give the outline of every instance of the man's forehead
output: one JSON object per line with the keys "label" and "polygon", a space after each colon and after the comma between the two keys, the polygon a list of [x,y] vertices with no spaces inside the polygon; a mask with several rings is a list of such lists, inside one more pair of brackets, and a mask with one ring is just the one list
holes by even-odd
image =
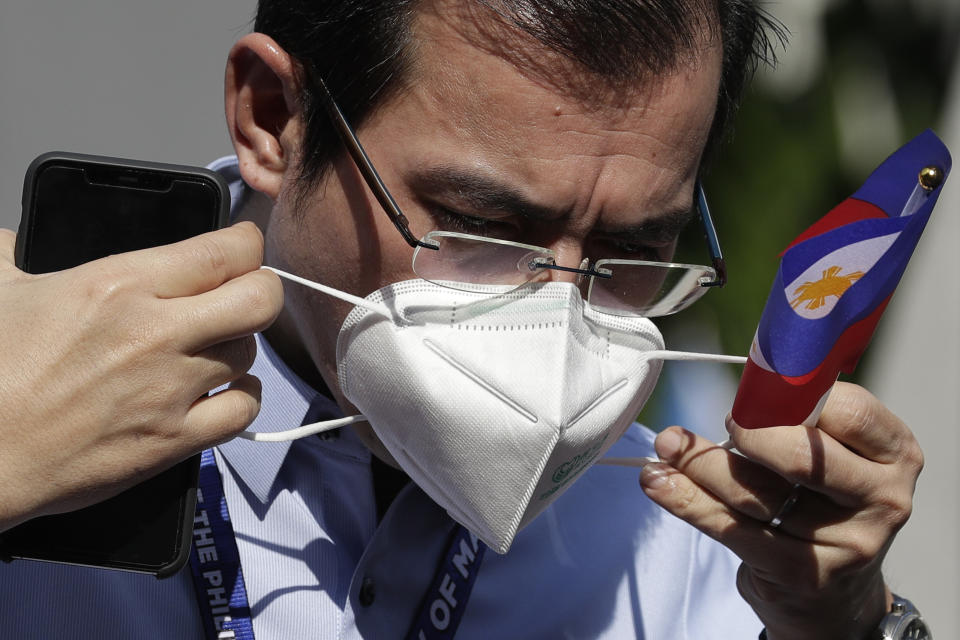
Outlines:
{"label": "man's forehead", "polygon": [[[458,72],[451,59],[444,55],[447,45],[458,42],[504,60],[533,82],[544,85],[590,109],[620,109],[662,83],[663,78],[697,68],[705,55],[721,49],[719,20],[713,3],[694,0],[676,3],[678,14],[669,25],[655,23],[634,25],[635,34],[611,24],[606,26],[619,32],[605,35],[596,24],[591,27],[542,23],[544,17],[564,14],[563,7],[551,12],[550,3],[502,2],[495,0],[430,0],[420,4],[411,26],[415,54],[413,71],[429,72],[441,64],[450,75]],[[598,62],[595,54],[620,49],[620,55],[607,55],[604,62]],[[647,6],[651,3],[624,1],[622,5]],[[583,6],[589,8],[594,3],[584,1]],[[540,16],[534,9],[542,4]],[[592,12],[603,13],[598,5]],[[628,16],[621,16],[623,22],[628,24]]]}
{"label": "man's forehead", "polygon": [[[651,136],[636,125],[652,109],[652,117],[675,123],[654,134],[666,155],[681,147],[696,148],[697,163],[715,112],[721,76],[722,52],[720,42],[707,32],[699,36],[697,48],[682,54],[676,61],[676,69],[658,75],[632,76],[630,82],[618,82],[585,70],[526,33],[520,32],[477,0],[450,4],[450,0],[434,0],[430,3],[447,10],[421,11],[410,29],[414,39],[406,93],[443,120],[436,125],[449,127],[451,139],[464,130],[470,130],[477,141],[485,141],[489,148],[501,147],[508,154],[522,143],[505,123],[524,124],[523,133],[535,136],[552,119],[559,134],[566,124],[599,132],[622,149],[606,148],[616,154],[642,146],[629,139],[637,135]],[[707,126],[701,137],[697,124],[705,119]],[[582,149],[584,153],[606,153],[598,148]],[[546,111],[563,118],[543,119]],[[581,118],[579,123],[566,122],[570,117]]]}
{"label": "man's forehead", "polygon": [[[705,37],[702,50],[681,65],[679,70],[659,78],[638,79],[632,87],[605,87],[593,76],[568,77],[567,81],[585,81],[576,92],[567,91],[554,80],[569,71],[570,61],[544,56],[544,63],[534,72],[511,57],[477,44],[467,20],[481,10],[476,9],[421,13],[412,32],[418,41],[406,95],[417,107],[404,114],[411,119],[422,113],[431,115],[430,126],[452,141],[459,141],[464,154],[477,144],[496,152],[498,162],[513,156],[538,159],[560,156],[642,156],[648,160],[697,165],[715,112],[722,61],[720,46]],[[543,49],[543,45],[527,37],[526,47]],[[552,66],[553,80],[542,76]]]}

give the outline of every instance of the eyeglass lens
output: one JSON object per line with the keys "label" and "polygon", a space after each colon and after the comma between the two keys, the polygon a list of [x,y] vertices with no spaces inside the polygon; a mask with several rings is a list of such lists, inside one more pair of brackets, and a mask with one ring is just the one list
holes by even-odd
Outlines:
{"label": "eyeglass lens", "polygon": [[[500,285],[507,291],[536,280],[547,280],[550,276],[548,270],[536,266],[540,260],[552,264],[554,256],[550,250],[512,242],[453,232],[435,231],[424,236],[423,241],[439,248],[435,250],[419,247],[414,251],[413,268],[418,277],[446,287],[470,291],[477,285]],[[708,289],[700,285],[715,278],[715,273],[707,267],[626,260],[608,260],[599,260],[594,268],[612,271],[611,278],[591,278],[586,297],[592,306],[602,311],[616,315],[641,315],[651,317],[672,314],[685,308],[701,297]]]}
{"label": "eyeglass lens", "polygon": [[552,261],[552,251],[520,244],[449,232],[431,232],[424,237],[423,241],[440,246],[438,250],[426,249],[419,247],[414,251],[413,268],[418,277],[447,287],[458,288],[458,283],[469,285],[501,285],[517,287],[536,279],[545,279],[544,270],[531,266],[538,258]]}
{"label": "eyeglass lens", "polygon": [[614,315],[637,315],[656,317],[675,313],[687,307],[705,294],[708,288],[701,286],[702,282],[711,280],[716,276],[710,268],[691,265],[677,265],[623,261],[599,260],[594,267],[608,269],[613,273],[610,279],[592,278],[587,296],[590,306]]}

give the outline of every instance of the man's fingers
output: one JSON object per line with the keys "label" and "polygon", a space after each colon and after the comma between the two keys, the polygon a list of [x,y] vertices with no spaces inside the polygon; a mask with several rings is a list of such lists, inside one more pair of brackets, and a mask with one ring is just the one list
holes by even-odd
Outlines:
{"label": "man's fingers", "polygon": [[263,253],[263,238],[256,226],[248,222],[242,222],[231,227],[208,233],[180,242],[162,247],[133,252],[121,256],[133,273],[151,273],[156,275],[151,281],[152,293],[161,298],[172,298],[190,296],[209,291],[234,278],[257,269],[261,266]]}
{"label": "man's fingers", "polygon": [[248,374],[237,379],[228,388],[213,395],[199,399],[189,410],[185,420],[184,432],[191,435],[191,445],[195,451],[228,441],[252,423],[259,412],[261,395],[261,382],[255,377]]}
{"label": "man's fingers", "polygon": [[796,490],[794,484],[766,468],[742,456],[731,452],[705,439],[678,427],[671,427],[659,435],[655,443],[658,455],[691,481],[728,508],[763,524],[768,524],[776,517],[783,517],[781,529],[796,537],[820,543],[835,544],[849,530],[840,524],[851,516],[850,511],[837,505],[821,494],[801,488]]}
{"label": "man's fingers", "polygon": [[[800,565],[799,558],[809,558],[810,543],[785,534],[779,534],[765,524],[730,507],[678,470],[664,463],[653,463],[645,466],[641,474],[641,484],[645,493],[655,502],[674,515],[682,519],[728,547],[750,566],[780,574],[788,570],[792,563]],[[803,569],[799,565],[794,570]]]}
{"label": "man's fingers", "polygon": [[849,582],[850,578],[878,564],[890,542],[889,529],[882,525],[844,522],[828,529],[833,541],[821,541],[795,537],[786,527],[794,522],[794,512],[789,513],[780,528],[774,528],[736,511],[681,472],[662,462],[646,465],[641,474],[641,484],[645,493],[655,502],[670,512],[721,543],[741,558],[753,576],[763,578],[767,587],[753,594],[761,602],[780,603],[786,595],[802,601],[811,598],[823,598],[826,588],[835,586],[838,581]]}
{"label": "man's fingers", "polygon": [[853,384],[837,382],[831,392],[817,426],[837,440],[866,458],[885,465],[909,460],[922,467],[922,454],[916,440],[906,425],[871,394],[863,388]]}
{"label": "man's fingers", "polygon": [[752,462],[680,427],[670,427],[658,435],[655,445],[658,456],[738,512],[762,522],[769,522],[792,489],[792,484],[768,469]]}
{"label": "man's fingers", "polygon": [[240,378],[251,368],[256,356],[256,339],[252,335],[216,344],[196,354],[191,360],[198,371],[192,377],[202,393],[222,386]]}
{"label": "man's fingers", "polygon": [[180,343],[186,353],[192,354],[221,342],[249,335],[263,330],[272,324],[283,307],[283,287],[277,275],[267,270],[257,270],[233,279],[212,291],[173,302],[179,306],[177,315],[181,320],[190,324],[181,333]]}
{"label": "man's fingers", "polygon": [[728,419],[727,427],[736,448],[748,458],[764,466],[795,484],[800,484],[831,499],[837,505],[856,509],[866,506],[874,497],[872,493],[874,487],[879,486],[878,475],[886,472],[883,467],[859,455],[824,431],[814,427],[793,426],[745,429]]}

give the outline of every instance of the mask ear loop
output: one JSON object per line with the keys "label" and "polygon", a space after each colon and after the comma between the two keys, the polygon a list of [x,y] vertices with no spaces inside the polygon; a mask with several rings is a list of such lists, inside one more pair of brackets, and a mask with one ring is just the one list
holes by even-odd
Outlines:
{"label": "mask ear loop", "polygon": [[655,350],[646,353],[647,358],[653,360],[692,361],[713,362],[720,363],[745,365],[748,357],[728,355],[666,350]]}
{"label": "mask ear loop", "polygon": [[[665,350],[655,350],[647,353],[648,359],[656,360],[691,361],[701,361],[734,364],[746,364],[747,358],[743,356],[735,356],[720,354],[712,354]],[[619,466],[641,468],[648,464],[661,462],[660,458],[644,456],[642,457],[604,457],[595,462],[599,465]],[[729,439],[718,446],[737,453]]]}
{"label": "mask ear loop", "polygon": [[279,432],[260,432],[244,431],[238,434],[239,438],[260,442],[280,442],[291,441],[307,437],[345,426],[361,422],[366,422],[367,418],[361,414],[347,417],[304,425],[297,428]]}
{"label": "mask ear loop", "polygon": [[336,289],[269,266],[260,267],[265,270],[271,271],[280,277],[302,285],[369,310],[384,316],[389,319],[393,319],[393,315],[386,305],[368,300]]}
{"label": "mask ear loop", "polygon": [[[352,424],[368,421],[366,417],[360,414],[352,416],[313,423],[289,430],[278,432],[256,432],[245,430],[237,435],[241,438],[258,442],[279,442],[290,441],[307,437]],[[354,304],[391,319],[393,315],[386,306],[306,279],[269,266],[263,266],[262,268],[273,272],[280,277]]]}

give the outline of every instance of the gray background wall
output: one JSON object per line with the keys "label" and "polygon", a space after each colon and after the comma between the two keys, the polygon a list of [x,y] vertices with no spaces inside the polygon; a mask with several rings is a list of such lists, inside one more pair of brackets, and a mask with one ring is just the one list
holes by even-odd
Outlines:
{"label": "gray background wall", "polygon": [[60,150],[201,165],[231,151],[222,112],[222,79],[226,56],[233,41],[248,29],[256,4],[255,0],[165,0],[158,2],[119,0],[2,0],[0,8],[0,225],[14,228],[19,218],[23,173],[30,161],[44,151]]}
{"label": "gray background wall", "polygon": [[[43,0],[4,0],[0,8],[0,225],[15,228],[19,217],[23,170],[36,155],[54,149],[201,165],[230,151],[222,114],[222,72],[230,43],[247,30],[256,0],[164,0],[160,2],[121,0],[86,0],[78,2]],[[878,353],[871,386],[915,428],[928,455],[928,468],[921,481],[916,515],[894,547],[887,566],[893,587],[916,599],[942,637],[952,637],[960,625],[960,555],[958,551],[958,505],[958,393],[960,353],[956,336],[960,311],[956,280],[950,275],[960,237],[957,225],[957,190],[955,184],[940,206],[942,233],[925,241],[932,254],[908,273],[916,294],[897,295],[875,349]],[[953,141],[960,144],[960,115],[945,125]],[[960,113],[960,72],[955,83],[954,113]],[[915,311],[915,304],[924,308],[937,303],[937,313]],[[932,360],[946,364],[931,372],[925,364]],[[793,46],[804,36],[801,28]]]}

